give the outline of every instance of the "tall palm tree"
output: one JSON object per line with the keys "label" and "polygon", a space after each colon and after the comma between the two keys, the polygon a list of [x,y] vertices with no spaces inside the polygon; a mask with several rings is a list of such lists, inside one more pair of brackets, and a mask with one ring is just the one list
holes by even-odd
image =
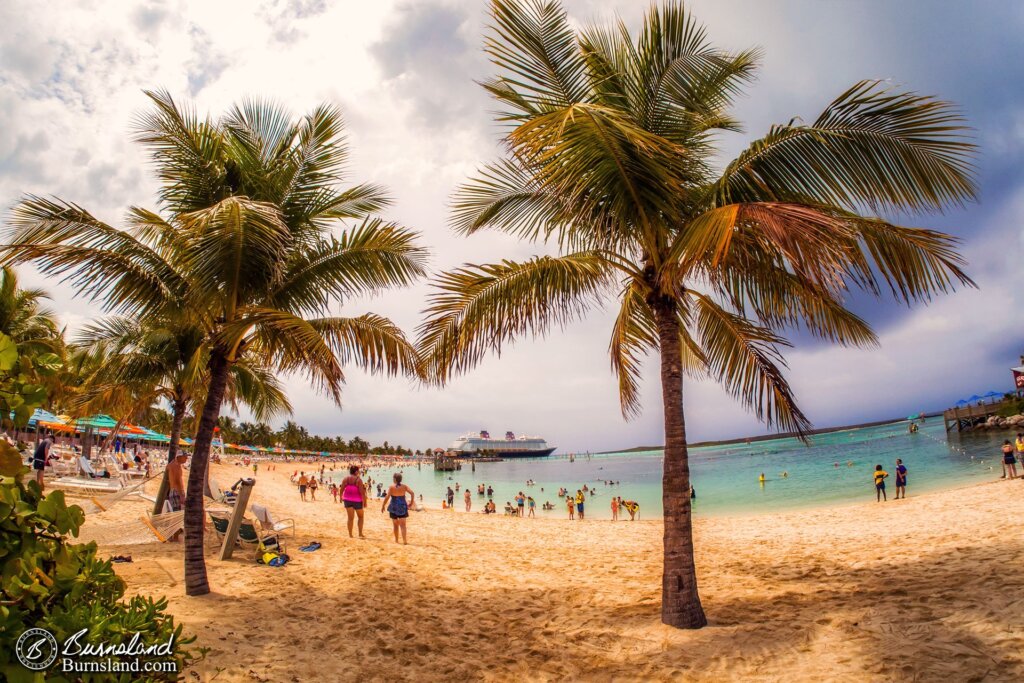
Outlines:
{"label": "tall palm tree", "polygon": [[368,184],[341,190],[348,152],[339,111],[324,104],[295,122],[278,104],[247,99],[218,120],[200,119],[191,108],[179,106],[166,92],[148,93],[154,107],[139,118],[137,140],[149,150],[159,181],[159,212],[131,207],[125,231],[101,222],[78,205],[55,198],[26,197],[12,212],[3,263],[34,262],[43,272],[72,282],[83,296],[99,301],[107,312],[141,319],[183,316],[204,333],[208,385],[197,428],[185,504],[185,566],[187,595],[210,592],[203,552],[203,490],[212,439],[233,368],[245,362],[286,372],[301,372],[340,405],[345,364],[355,364],[371,372],[414,373],[419,368],[414,347],[389,319],[370,313],[351,318],[331,315],[335,302],[406,285],[424,273],[426,252],[416,244],[416,233],[372,215],[388,203],[382,189]]}
{"label": "tall palm tree", "polygon": [[[209,352],[202,330],[186,320],[169,317],[136,319],[125,316],[107,316],[84,327],[75,340],[73,347],[106,351],[107,361],[89,376],[81,392],[83,405],[99,409],[128,387],[135,413],[162,399],[170,405],[172,417],[168,461],[175,457],[184,421],[191,408],[193,415],[204,402],[208,378],[206,374]],[[282,412],[291,412],[291,406],[277,378],[267,369],[244,359],[231,367],[224,396],[236,412],[243,403],[260,419],[268,419]]]}
{"label": "tall palm tree", "polygon": [[741,129],[729,112],[732,99],[755,74],[757,51],[725,53],[709,43],[703,28],[675,1],[649,10],[636,37],[621,23],[574,32],[558,2],[539,0],[492,0],[486,50],[499,74],[484,86],[500,104],[506,155],[456,191],[452,226],[464,235],[489,227],[536,241],[555,240],[563,254],[459,268],[437,278],[419,338],[426,369],[438,383],[468,369],[518,336],[538,334],[579,317],[590,305],[614,296],[619,306],[609,348],[625,418],[639,412],[639,367],[645,354],[659,353],[665,432],[663,487],[664,525],[662,621],[677,627],[699,628],[707,622],[699,597],[693,551],[688,459],[683,404],[683,376],[714,378],[769,425],[804,433],[808,426],[781,369],[786,330],[799,325],[825,340],[858,347],[877,343],[869,325],[844,307],[844,297],[852,287],[879,294],[887,287],[899,300],[915,301],[969,282],[951,237],[930,230],[903,227],[873,215],[877,212],[935,211],[970,200],[974,191],[965,123],[948,103],[864,81],[837,97],[813,123],[776,125],[720,170],[713,164],[717,135]]}

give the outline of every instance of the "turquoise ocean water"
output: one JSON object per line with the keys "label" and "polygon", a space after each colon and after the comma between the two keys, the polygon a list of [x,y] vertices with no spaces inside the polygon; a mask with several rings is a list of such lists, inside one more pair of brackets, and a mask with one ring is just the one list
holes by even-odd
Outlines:
{"label": "turquoise ocean water", "polygon": [[[887,483],[889,497],[894,496],[894,460],[901,457],[908,468],[908,495],[941,489],[949,489],[1001,476],[999,445],[1011,433],[1000,431],[945,435],[941,418],[930,418],[917,434],[909,434],[907,422],[815,435],[809,447],[792,438],[690,449],[691,478],[696,491],[695,514],[701,516],[756,513],[873,500],[875,496],[871,472],[878,463],[891,473]],[[565,505],[555,497],[561,485],[575,492],[585,484],[597,492],[586,501],[589,518],[609,519],[611,495],[639,501],[641,519],[661,516],[662,451],[577,455],[572,463],[567,455],[476,464],[475,473],[466,462],[458,472],[434,472],[430,465],[408,465],[402,469],[406,483],[432,508],[437,508],[448,486],[462,485],[456,496],[456,510],[463,510],[463,489],[470,487],[474,512],[480,511],[486,499],[475,494],[477,483],[491,484],[500,515],[519,490],[536,498],[538,516],[566,516]],[[375,481],[389,482],[395,468],[377,468],[369,473]],[[540,508],[546,500],[556,504],[555,510],[546,513]],[[763,471],[767,482],[762,486],[757,479]],[[526,486],[530,478],[537,484]],[[620,483],[606,486],[608,480]]]}

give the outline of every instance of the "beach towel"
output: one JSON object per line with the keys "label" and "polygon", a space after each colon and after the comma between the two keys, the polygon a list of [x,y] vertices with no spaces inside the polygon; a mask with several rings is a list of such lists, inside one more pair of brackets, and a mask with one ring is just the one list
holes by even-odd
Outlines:
{"label": "beach towel", "polygon": [[299,550],[302,552],[313,552],[321,548],[321,544],[317,541],[313,541],[308,544],[303,546],[300,546]]}

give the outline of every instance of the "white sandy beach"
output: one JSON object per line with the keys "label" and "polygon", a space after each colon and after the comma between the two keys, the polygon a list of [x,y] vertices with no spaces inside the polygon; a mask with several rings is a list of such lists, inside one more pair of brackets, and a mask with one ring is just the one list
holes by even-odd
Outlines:
{"label": "white sandy beach", "polygon": [[[277,472],[260,471],[252,499],[297,522],[298,538],[284,537],[293,561],[283,569],[257,565],[246,551],[223,563],[210,533],[208,566],[213,594],[198,598],[185,597],[180,544],[128,543],[146,538],[132,521],[146,510],[142,501],[128,501],[88,518],[82,538],[99,540],[104,553],[133,555],[134,563],[115,566],[132,591],[169,597],[171,612],[212,651],[195,670],[202,680],[231,681],[691,680],[868,681],[911,680],[1024,680],[1024,481],[996,482],[879,504],[872,501],[850,506],[758,516],[697,519],[695,540],[702,599],[711,624],[690,633],[663,626],[659,620],[661,521],[611,522],[608,510],[592,510],[585,522],[429,511],[410,517],[410,546],[394,545],[390,522],[371,502],[364,541],[347,538],[342,507],[329,501],[302,504],[283,467]],[[213,472],[221,482],[237,478],[240,468],[218,464]],[[297,552],[297,546],[316,538],[324,547],[313,554]]]}

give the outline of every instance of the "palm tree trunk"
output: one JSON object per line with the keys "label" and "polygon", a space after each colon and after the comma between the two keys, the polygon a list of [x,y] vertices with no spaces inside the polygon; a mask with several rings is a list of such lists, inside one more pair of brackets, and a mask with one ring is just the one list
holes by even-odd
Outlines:
{"label": "palm tree trunk", "polygon": [[[167,463],[169,464],[176,458],[178,447],[178,443],[186,410],[186,402],[182,399],[175,399],[172,403],[172,424],[170,432],[170,441],[167,456]],[[162,512],[166,493],[166,486],[162,484],[156,500],[154,503],[154,514],[159,514]],[[166,470],[163,478],[166,478]]]}
{"label": "palm tree trunk", "polygon": [[662,603],[662,622],[678,628],[700,628],[708,624],[698,594],[693,545],[689,470],[683,405],[681,349],[680,330],[674,303],[665,297],[653,305],[659,336],[664,412],[665,438],[663,474],[663,513],[664,519]]}
{"label": "palm tree trunk", "polygon": [[204,490],[211,444],[228,378],[228,360],[223,354],[214,350],[209,361],[210,383],[195,439],[186,495],[184,520],[185,538],[185,553],[184,557],[186,594],[192,596],[204,595],[210,592],[207,576],[204,554]]}

